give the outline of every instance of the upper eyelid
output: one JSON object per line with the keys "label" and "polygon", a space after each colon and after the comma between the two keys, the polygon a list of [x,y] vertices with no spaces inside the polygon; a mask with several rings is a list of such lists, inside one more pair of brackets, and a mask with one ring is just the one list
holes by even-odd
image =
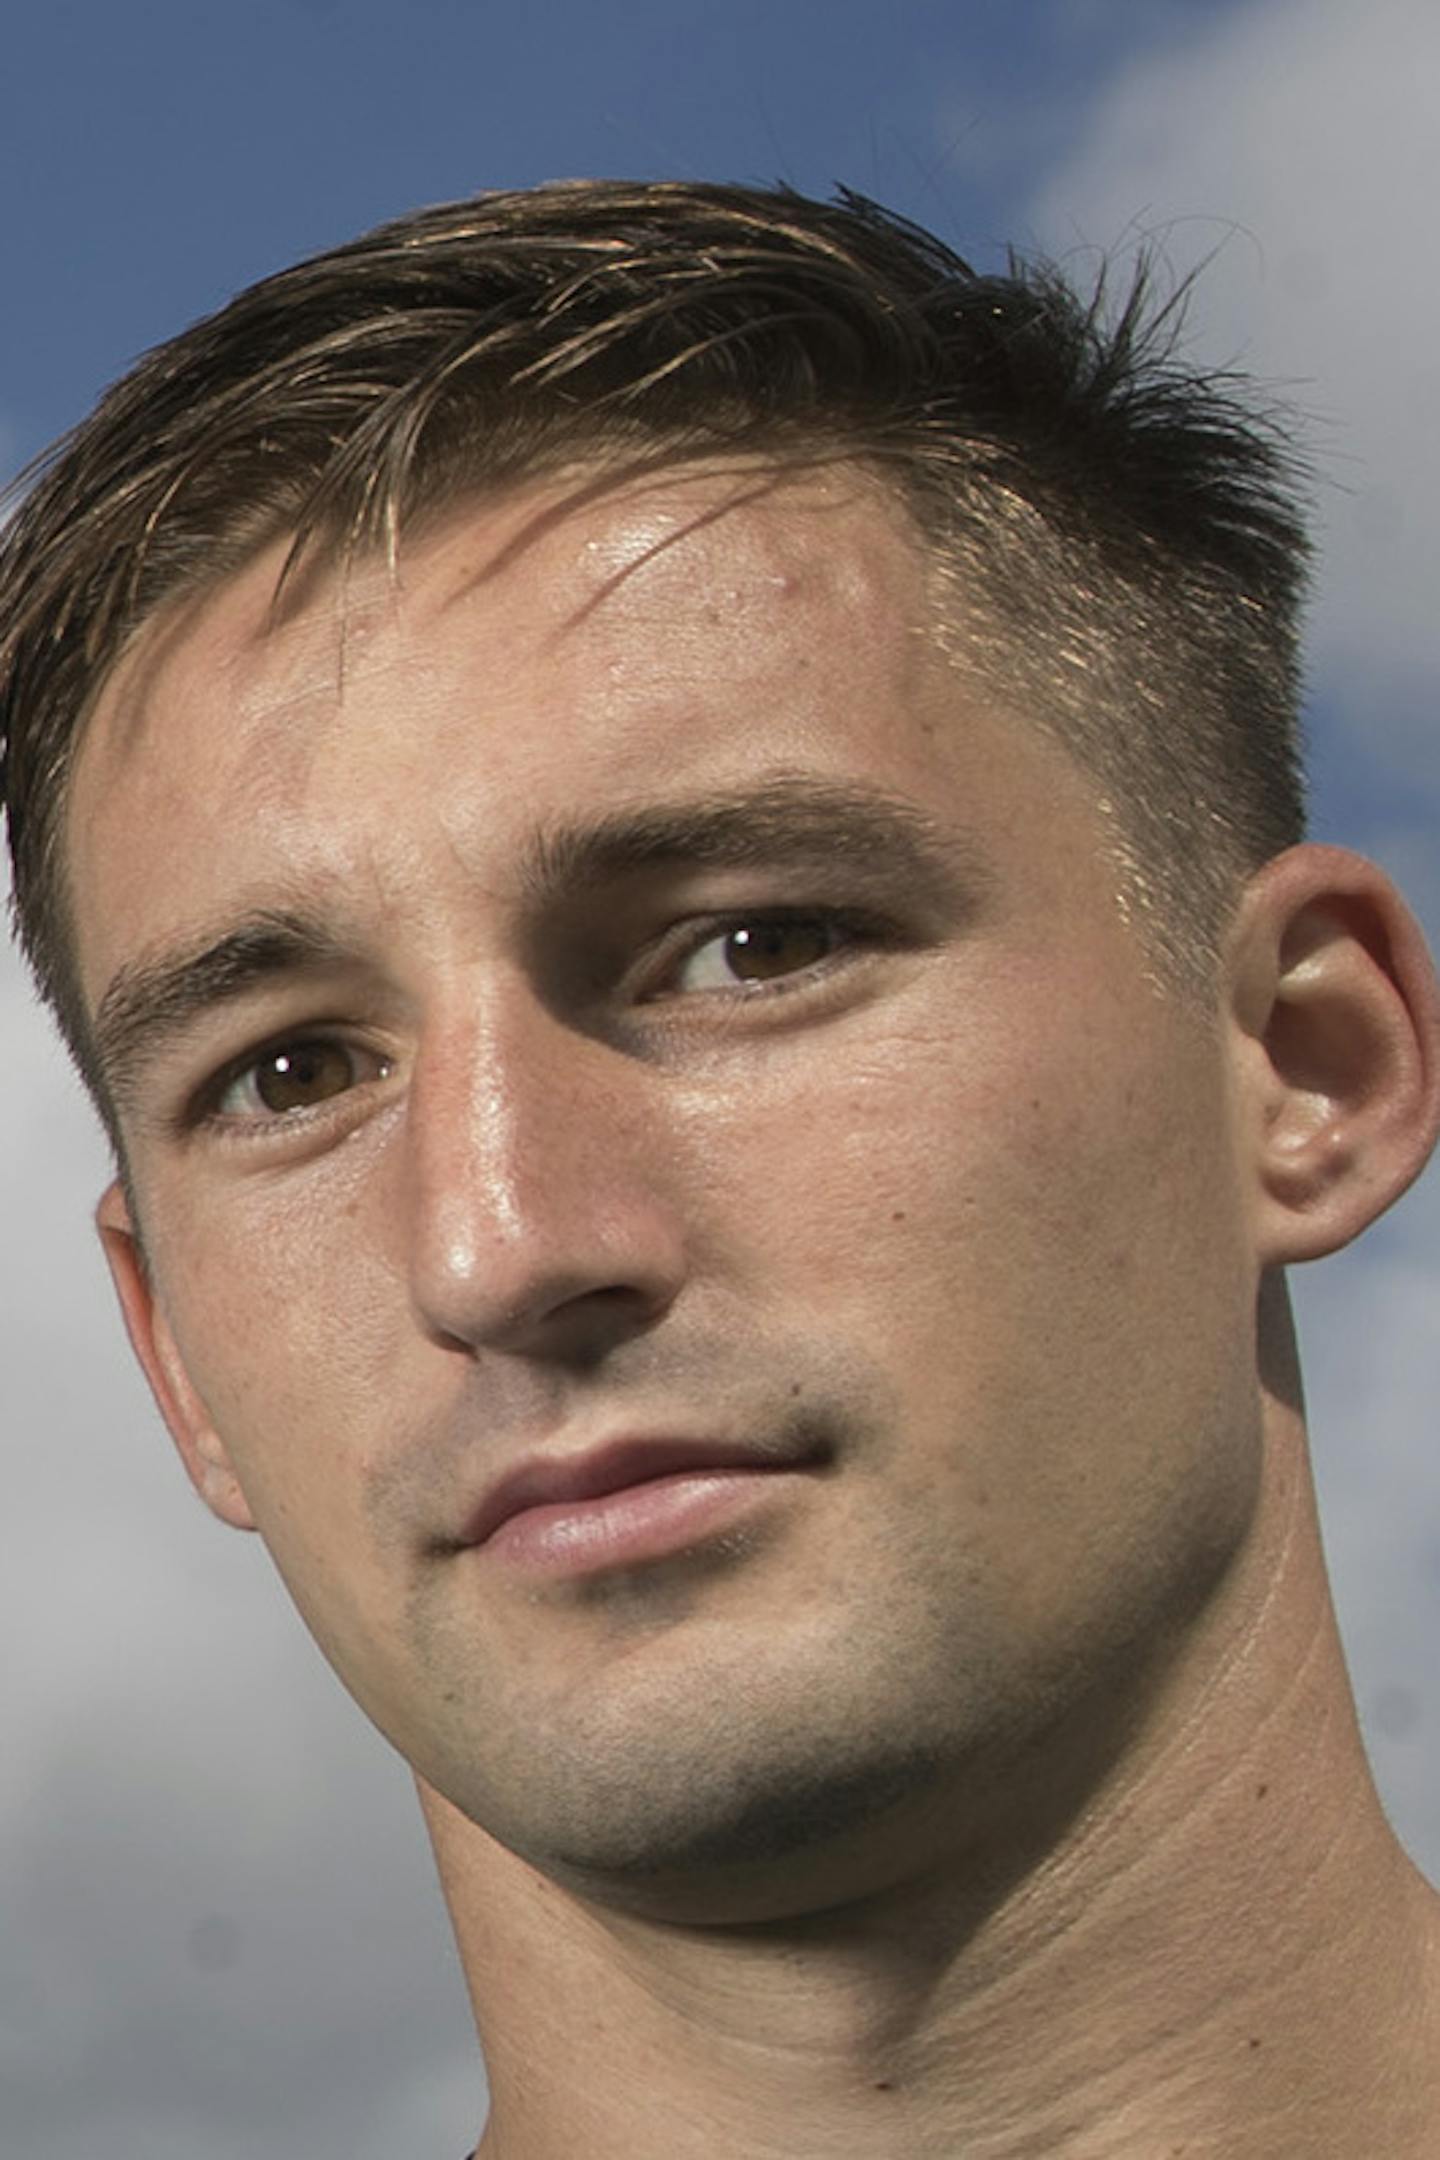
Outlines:
{"label": "upper eyelid", "polygon": [[[234,1054],[185,1091],[176,1122],[186,1129],[209,1121],[230,1122],[218,1107],[229,1089],[259,1067],[268,1058],[304,1045],[337,1045],[357,1055],[394,1062],[393,1056],[360,1030],[335,1021],[287,1027],[267,1034],[261,1041]],[[280,1122],[285,1113],[254,1114],[256,1122]]]}
{"label": "upper eyelid", "polygon": [[[709,945],[749,926],[821,923],[842,934],[853,944],[867,937],[874,941],[891,928],[872,912],[830,905],[786,903],[720,911],[695,923],[673,951],[660,954],[675,970],[681,967]],[[800,981],[846,950],[842,947],[766,982],[757,982],[747,994]]]}
{"label": "upper eyelid", "polygon": [[[775,771],[749,786],[716,795],[622,806],[609,817],[530,832],[519,866],[518,902],[532,926],[578,908],[591,915],[604,895],[644,881],[736,874],[829,886],[841,874],[852,891],[936,925],[973,916],[994,888],[993,867],[965,835],[941,826],[915,802],[877,790],[830,785],[817,775]],[[116,1110],[144,1114],[141,1099],[171,1058],[217,1010],[278,984],[374,976],[367,926],[326,893],[314,910],[292,891],[283,891],[221,922],[133,956],[118,969],[98,1000],[93,1029],[96,1055]]]}
{"label": "upper eyelid", "polygon": [[[636,964],[638,969],[677,968],[707,944],[745,926],[760,923],[824,921],[855,942],[882,938],[896,929],[875,910],[819,901],[756,902],[715,908],[670,925],[654,939]],[[270,1056],[301,1043],[336,1043],[362,1056],[395,1060],[398,1052],[365,1026],[333,1014],[324,1018],[290,1023],[269,1030],[211,1067],[194,1084],[185,1088],[178,1109],[164,1123],[188,1131],[209,1122],[237,1122],[242,1114],[222,1118],[218,1106],[226,1091]],[[780,993],[843,956],[843,942],[836,952],[769,983],[758,983],[744,995]],[[638,996],[636,1003],[657,1002],[685,994],[663,990]],[[256,1112],[256,1122],[283,1122],[285,1112],[267,1118]],[[727,996],[725,991],[692,992],[696,998]],[[332,1100],[341,1102],[355,1090],[346,1090]],[[306,1112],[288,1113],[298,1119]]]}

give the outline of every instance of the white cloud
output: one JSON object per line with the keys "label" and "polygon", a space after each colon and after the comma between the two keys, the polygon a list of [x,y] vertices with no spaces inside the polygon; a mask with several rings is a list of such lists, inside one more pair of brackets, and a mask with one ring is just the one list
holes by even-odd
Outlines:
{"label": "white cloud", "polygon": [[1440,79],[1440,13],[1430,0],[1277,0],[1232,9],[1119,72],[1094,102],[1062,167],[1050,173],[1029,204],[1034,231],[1047,251],[1063,256],[1153,235],[1180,269],[1215,252],[1194,307],[1196,350],[1217,363],[1236,362],[1289,392],[1316,420],[1310,439],[1334,485],[1321,489],[1325,554],[1311,648],[1370,744],[1376,691],[1400,697],[1383,730],[1399,770],[1440,790],[1440,744],[1430,707],[1436,661],[1434,585],[1440,546],[1440,285],[1433,274],[1437,147],[1435,83]]}

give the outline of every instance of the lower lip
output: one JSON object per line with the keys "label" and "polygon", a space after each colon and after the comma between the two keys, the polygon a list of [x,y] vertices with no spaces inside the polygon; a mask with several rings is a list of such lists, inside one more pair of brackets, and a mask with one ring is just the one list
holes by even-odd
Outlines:
{"label": "lower lip", "polygon": [[796,1473],[776,1470],[722,1470],[670,1474],[589,1499],[533,1506],[508,1518],[480,1548],[506,1565],[533,1574],[550,1576],[579,1575],[655,1561],[725,1532],[756,1507],[794,1485]]}

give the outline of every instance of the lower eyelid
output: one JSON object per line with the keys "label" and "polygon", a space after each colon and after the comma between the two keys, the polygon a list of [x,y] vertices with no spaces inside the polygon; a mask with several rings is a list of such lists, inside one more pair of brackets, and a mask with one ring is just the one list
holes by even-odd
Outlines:
{"label": "lower eyelid", "polygon": [[[191,1123],[236,1131],[276,1129],[331,1113],[366,1086],[388,1077],[396,1061],[387,1053],[335,1037],[315,1034],[286,1037],[231,1064],[201,1091]],[[261,1104],[225,1108],[226,1098],[246,1083],[254,1080],[266,1063],[298,1051],[329,1049],[343,1052],[356,1069],[349,1082],[312,1102],[278,1110]]]}
{"label": "lower eyelid", "polygon": [[722,945],[738,933],[750,930],[773,931],[818,929],[826,935],[827,949],[809,960],[770,976],[761,975],[749,980],[738,978],[689,990],[669,984],[651,996],[663,1000],[697,996],[755,997],[782,993],[789,988],[798,989],[838,959],[884,942],[885,930],[874,922],[821,909],[796,909],[738,915],[712,924],[684,950],[666,973],[676,979],[713,946]]}
{"label": "lower eyelid", "polygon": [[[393,1052],[319,1030],[281,1037],[230,1062],[190,1098],[173,1121],[177,1133],[208,1127],[238,1137],[264,1134],[344,1115],[344,1106],[363,1089],[389,1079],[398,1061]],[[689,992],[664,985],[640,993],[640,1003],[667,1003],[687,997],[765,998],[800,990],[837,961],[896,941],[895,925],[835,909],[795,907],[757,910],[716,918],[664,970],[672,979],[701,952],[742,930],[819,927],[826,933],[827,949],[814,959],[772,976]],[[276,1111],[263,1106],[223,1108],[226,1096],[257,1073],[267,1060],[305,1047],[331,1047],[344,1051],[359,1068],[349,1084],[314,1102]]]}

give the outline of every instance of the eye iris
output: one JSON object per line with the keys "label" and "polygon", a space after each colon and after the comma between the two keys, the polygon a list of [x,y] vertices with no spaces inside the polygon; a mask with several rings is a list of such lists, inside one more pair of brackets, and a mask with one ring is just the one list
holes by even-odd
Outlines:
{"label": "eye iris", "polygon": [[796,972],[825,959],[831,948],[826,926],[816,921],[799,920],[756,925],[732,931],[726,941],[726,962],[739,979],[757,981]]}
{"label": "eye iris", "polygon": [[255,1094],[268,1111],[276,1113],[307,1107],[343,1091],[354,1082],[349,1054],[338,1045],[322,1043],[301,1044],[271,1054],[258,1065],[255,1072]]}

